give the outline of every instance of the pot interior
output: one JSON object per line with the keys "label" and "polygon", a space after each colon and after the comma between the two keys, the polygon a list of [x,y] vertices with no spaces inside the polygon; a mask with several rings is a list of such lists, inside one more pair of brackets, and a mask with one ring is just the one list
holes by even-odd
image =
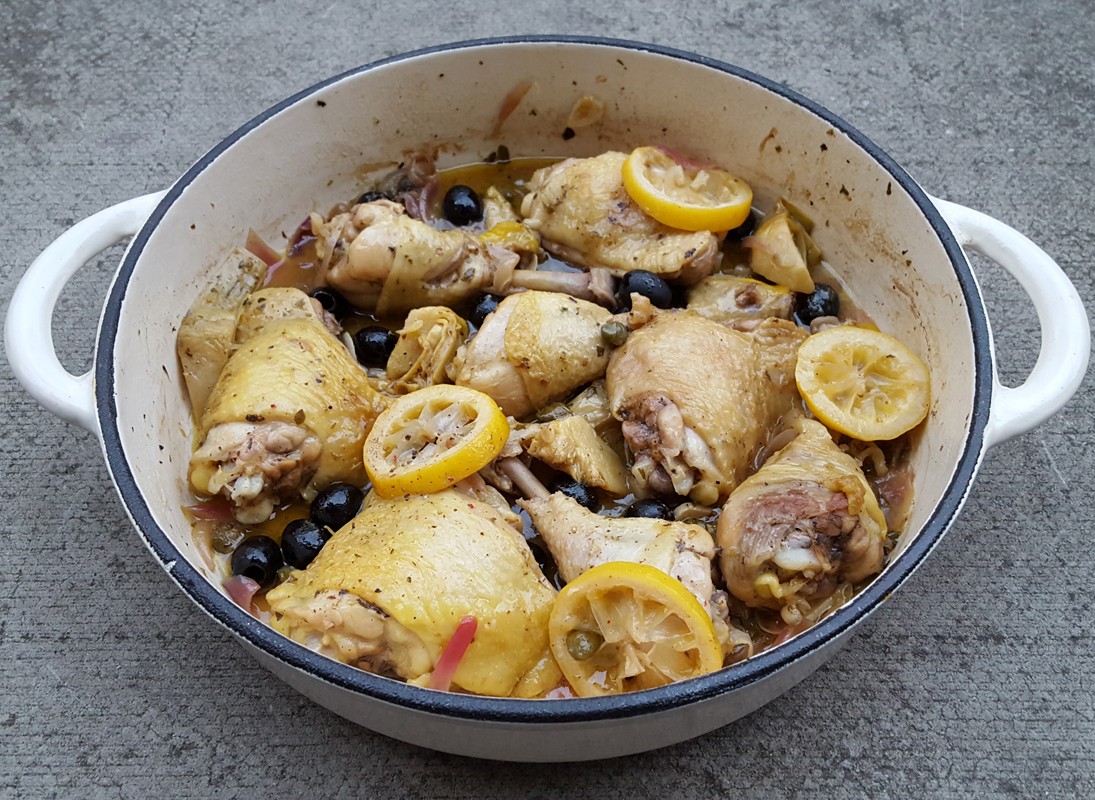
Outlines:
{"label": "pot interior", "polygon": [[[154,521],[190,566],[207,575],[180,508],[190,502],[185,476],[192,447],[192,424],[174,347],[178,324],[212,269],[253,228],[278,247],[310,210],[322,211],[361,192],[365,174],[388,169],[411,149],[436,148],[440,167],[480,161],[504,144],[514,156],[572,156],[658,143],[723,165],[752,184],[762,210],[784,195],[815,218],[815,240],[859,304],[886,331],[903,341],[924,359],[932,374],[932,411],[914,448],[915,504],[899,548],[908,548],[920,534],[950,485],[970,438],[976,379],[975,317],[958,276],[953,243],[947,248],[919,203],[923,198],[906,176],[860,137],[775,85],[696,60],[625,46],[535,41],[479,44],[415,55],[358,71],[306,91],[253,121],[208,154],[174,187],[134,246],[132,269],[112,294],[118,328],[113,350],[99,355],[112,361],[113,385],[99,387],[100,397],[115,401],[116,422],[103,412],[103,427],[115,425],[122,450],[107,457],[123,460]],[[572,106],[586,95],[602,101],[605,111],[599,123],[566,133]]]}

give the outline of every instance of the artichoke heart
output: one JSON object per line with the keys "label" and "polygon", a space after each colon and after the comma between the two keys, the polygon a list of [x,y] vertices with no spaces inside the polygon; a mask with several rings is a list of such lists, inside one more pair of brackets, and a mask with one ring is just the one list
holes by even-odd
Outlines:
{"label": "artichoke heart", "polygon": [[[410,682],[425,683],[462,617],[474,615],[479,623],[474,639],[454,674],[453,685],[467,692],[498,696],[539,696],[557,685],[561,675],[550,660],[546,623],[556,594],[539,569],[523,539],[490,505],[451,489],[439,493],[387,500],[371,495],[364,510],[326,544],[314,562],[268,593],[275,629],[335,657],[373,671],[393,673]],[[355,624],[343,610],[348,606],[364,609],[359,615],[371,614],[374,625]]]}
{"label": "artichoke heart", "polygon": [[816,287],[808,269],[821,261],[821,254],[808,232],[810,225],[808,218],[803,217],[797,208],[782,199],[752,235],[742,241],[750,250],[750,267],[755,273],[795,292],[812,293]]}
{"label": "artichoke heart", "polygon": [[525,448],[530,455],[567,474],[580,483],[604,489],[619,497],[628,492],[627,471],[620,457],[605,441],[600,438],[592,424],[582,416],[572,415],[529,426],[529,438]]}
{"label": "artichoke heart", "polygon": [[399,332],[399,338],[386,366],[389,392],[402,394],[440,383],[448,382],[447,371],[456,354],[458,347],[463,344],[468,334],[468,324],[452,310],[442,306],[430,306],[411,310]]}
{"label": "artichoke heart", "polygon": [[497,187],[491,185],[482,196],[485,228],[489,230],[500,223],[520,223],[520,218],[511,204]]}

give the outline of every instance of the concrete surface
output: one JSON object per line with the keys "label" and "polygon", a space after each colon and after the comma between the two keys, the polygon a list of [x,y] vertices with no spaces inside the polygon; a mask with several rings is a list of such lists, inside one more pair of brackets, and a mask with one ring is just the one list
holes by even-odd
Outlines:
{"label": "concrete surface", "polygon": [[[195,609],[155,566],[123,514],[92,436],[47,416],[17,386],[5,362],[0,368],[8,487],[0,531],[0,797],[631,797],[1095,797],[1095,614],[1092,610],[1094,406],[1091,377],[1065,411],[1044,426],[989,453],[962,517],[927,564],[827,667],[759,712],[711,735],[663,751],[604,763],[554,766],[493,765],[417,750],[354,727],[279,684]],[[168,185],[191,161],[245,120],[290,93],[345,68],[408,49],[459,39],[526,32],[599,34],[659,42],[725,59],[779,80],[830,107],[880,143],[930,191],[1011,222],[1046,247],[1093,304],[1095,71],[1095,15],[1089,0],[908,0],[676,3],[657,1],[426,4],[422,2],[232,3],[22,0],[6,0],[0,8],[0,171],[4,299],[33,257],[70,224],[106,205]],[[1038,328],[1030,305],[1000,269],[978,262],[994,320],[1004,379],[1019,383],[1037,354]],[[53,328],[66,365],[87,368],[100,303],[121,249],[116,247],[81,272],[63,298]]]}

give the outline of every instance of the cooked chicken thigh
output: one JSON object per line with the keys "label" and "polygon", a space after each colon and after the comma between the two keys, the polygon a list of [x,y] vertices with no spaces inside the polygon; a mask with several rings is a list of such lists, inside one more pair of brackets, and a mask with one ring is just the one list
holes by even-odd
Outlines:
{"label": "cooked chicken thigh", "polygon": [[530,697],[543,694],[558,684],[561,676],[548,650],[547,621],[556,593],[540,571],[521,535],[488,503],[451,489],[437,493],[384,500],[371,495],[363,511],[330,539],[306,570],[292,572],[285,582],[268,592],[272,626],[290,637],[341,661],[424,685],[461,618],[474,615],[478,623],[475,637],[453,676],[453,687],[477,694]]}
{"label": "cooked chicken thigh", "polygon": [[790,319],[794,297],[793,293],[784,287],[767,284],[750,278],[744,278],[727,275],[710,275],[688,290],[688,308],[714,321],[733,326],[737,324],[772,317]]}
{"label": "cooked chicken thigh", "polygon": [[240,305],[236,316],[234,333],[232,339],[235,347],[240,345],[275,321],[297,319],[306,320],[318,323],[334,336],[341,334],[341,327],[333,316],[325,311],[319,301],[306,295],[298,289],[272,287],[253,292]]}
{"label": "cooked chicken thigh", "polygon": [[474,338],[459,351],[455,361],[455,383],[473,388],[490,395],[508,415],[519,417],[565,396],[578,387],[601,376],[608,361],[609,349],[599,330],[612,317],[607,310],[590,302],[551,292],[527,291],[507,297],[485,321]]}
{"label": "cooked chicken thigh", "polygon": [[612,413],[623,422],[623,434],[633,455],[632,474],[657,493],[685,495],[708,506],[722,500],[748,474],[753,456],[767,438],[771,424],[779,414],[779,404],[769,397],[771,382],[758,357],[757,346],[749,335],[730,329],[690,311],[658,313],[649,323],[631,333],[626,343],[613,353],[605,376]]}
{"label": "cooked chicken thigh", "polygon": [[[366,381],[366,375],[340,341],[326,327],[310,298],[297,289],[266,289],[251,295],[241,310],[236,333],[245,336],[227,361],[202,413],[198,432],[201,443],[190,460],[190,482],[199,495],[223,495],[232,501],[237,520],[250,524],[266,521],[278,502],[299,497],[309,501],[319,490],[336,481],[365,482],[362,454],[364,438],[384,402]],[[296,299],[286,303],[286,294]]]}
{"label": "cooked chicken thigh", "polygon": [[738,485],[721,511],[717,532],[721,569],[729,591],[748,606],[778,609],[790,625],[799,622],[812,605],[830,596],[841,581],[855,584],[881,571],[887,523],[857,461],[837,447],[826,428],[815,420],[799,418],[793,422],[798,437],[766,461],[760,470]]}
{"label": "cooked chicken thigh", "polygon": [[529,192],[521,203],[526,226],[540,233],[543,247],[566,261],[583,266],[608,268],[619,274],[630,270],[643,269],[686,284],[693,283],[712,273],[721,259],[718,236],[708,231],[687,232],[665,226],[648,216],[629,197],[622,180],[622,166],[627,157],[625,153],[609,152],[593,158],[570,159],[537,171],[529,182]]}
{"label": "cooked chicken thigh", "polygon": [[419,306],[436,305],[453,306],[483,291],[501,292],[507,287],[519,259],[516,254],[495,244],[485,244],[478,237],[461,230],[438,231],[425,223],[407,216],[401,205],[384,200],[357,205],[351,224],[343,224],[343,228],[353,236],[346,251],[333,259],[326,280],[356,306],[374,311],[381,316],[405,312]]}

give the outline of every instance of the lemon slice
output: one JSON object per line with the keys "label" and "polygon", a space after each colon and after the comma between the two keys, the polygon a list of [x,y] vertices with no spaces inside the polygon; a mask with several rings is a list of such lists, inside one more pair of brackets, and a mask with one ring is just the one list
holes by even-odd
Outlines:
{"label": "lemon slice", "polygon": [[507,440],[510,428],[504,414],[489,396],[473,389],[451,385],[434,385],[399,397],[377,417],[364,445],[364,465],[374,489],[381,497],[390,498],[408,494],[426,494],[440,491],[475,473],[496,457]]}
{"label": "lemon slice", "polygon": [[497,244],[508,249],[518,252],[538,253],[540,248],[539,238],[533,231],[524,224],[516,221],[503,220],[479,235],[481,241]]}
{"label": "lemon slice", "polygon": [[555,659],[575,692],[582,697],[601,696],[656,687],[714,671],[722,667],[722,652],[712,621],[697,599],[680,582],[654,567],[627,562],[610,562],[592,568],[567,585],[558,593],[549,620],[549,642]]}
{"label": "lemon slice", "polygon": [[622,170],[623,182],[628,195],[651,217],[664,225],[688,231],[726,231],[741,225],[750,213],[753,192],[745,182],[721,169],[682,164],[660,148],[648,146],[635,149],[624,162]]}
{"label": "lemon slice", "polygon": [[899,341],[879,331],[857,326],[845,325],[824,330],[807,338],[799,348],[795,376],[799,392],[814,415],[828,427],[863,441],[891,440],[916,426],[927,416],[930,399],[930,377],[927,368],[920,358]]}

